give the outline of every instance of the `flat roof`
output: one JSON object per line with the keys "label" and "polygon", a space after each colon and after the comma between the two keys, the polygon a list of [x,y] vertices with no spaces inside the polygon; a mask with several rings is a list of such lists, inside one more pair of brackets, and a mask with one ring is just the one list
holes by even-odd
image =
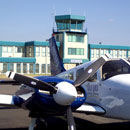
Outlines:
{"label": "flat roof", "polygon": [[127,46],[123,45],[125,46],[119,45],[111,45],[97,44],[89,44],[89,47],[92,48],[100,48],[104,49],[102,48],[107,49],[123,49],[127,50],[130,49],[130,46]]}
{"label": "flat roof", "polygon": [[[23,42],[9,41],[0,41],[0,46],[31,46],[29,45],[38,46],[49,46],[49,41],[31,41]],[[56,42],[57,46],[59,47],[60,46],[60,42]]]}
{"label": "flat roof", "polygon": [[55,18],[56,22],[58,20],[74,20],[85,21],[85,16],[75,15],[56,15]]}

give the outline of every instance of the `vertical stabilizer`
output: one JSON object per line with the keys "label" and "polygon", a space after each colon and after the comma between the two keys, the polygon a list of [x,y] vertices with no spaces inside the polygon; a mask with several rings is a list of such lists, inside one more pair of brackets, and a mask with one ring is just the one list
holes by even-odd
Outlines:
{"label": "vertical stabilizer", "polygon": [[63,65],[62,59],[60,58],[58,49],[56,43],[56,41],[53,35],[52,38],[49,39],[50,47],[50,61],[51,69],[51,73],[53,76],[65,71],[65,69]]}

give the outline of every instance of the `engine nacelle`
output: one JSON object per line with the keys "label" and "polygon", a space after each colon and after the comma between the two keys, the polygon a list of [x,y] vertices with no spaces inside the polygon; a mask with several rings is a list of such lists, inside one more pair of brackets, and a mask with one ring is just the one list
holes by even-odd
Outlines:
{"label": "engine nacelle", "polygon": [[54,99],[56,103],[60,105],[65,105],[63,106],[67,105],[70,105],[77,97],[77,91],[75,87],[71,84],[67,82],[61,82],[56,85],[56,86],[58,89],[56,94],[53,94]]}

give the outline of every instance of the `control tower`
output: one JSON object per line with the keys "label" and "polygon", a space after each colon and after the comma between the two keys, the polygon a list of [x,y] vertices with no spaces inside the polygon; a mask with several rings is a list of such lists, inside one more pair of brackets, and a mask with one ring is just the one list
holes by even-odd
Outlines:
{"label": "control tower", "polygon": [[55,35],[56,41],[60,42],[60,56],[62,57],[65,68],[68,69],[72,68],[79,64],[81,64],[87,61],[88,61],[88,49],[87,34],[84,30],[83,26],[85,21],[85,17],[84,16],[72,15],[57,15],[56,17],[55,15],[56,29],[55,31],[54,29],[54,33]]}

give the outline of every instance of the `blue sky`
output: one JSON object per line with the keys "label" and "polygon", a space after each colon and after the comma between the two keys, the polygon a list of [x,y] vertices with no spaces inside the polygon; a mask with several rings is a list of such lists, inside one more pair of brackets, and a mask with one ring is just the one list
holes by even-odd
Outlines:
{"label": "blue sky", "polygon": [[86,16],[85,29],[87,26],[89,37],[89,43],[97,43],[102,42],[102,44],[109,44],[130,45],[130,0],[63,0],[27,0],[0,0],[0,40],[9,41],[30,41],[35,40],[40,41],[44,41],[50,37],[52,30],[54,19],[54,11],[56,15],[69,14],[80,15],[84,15]]}

